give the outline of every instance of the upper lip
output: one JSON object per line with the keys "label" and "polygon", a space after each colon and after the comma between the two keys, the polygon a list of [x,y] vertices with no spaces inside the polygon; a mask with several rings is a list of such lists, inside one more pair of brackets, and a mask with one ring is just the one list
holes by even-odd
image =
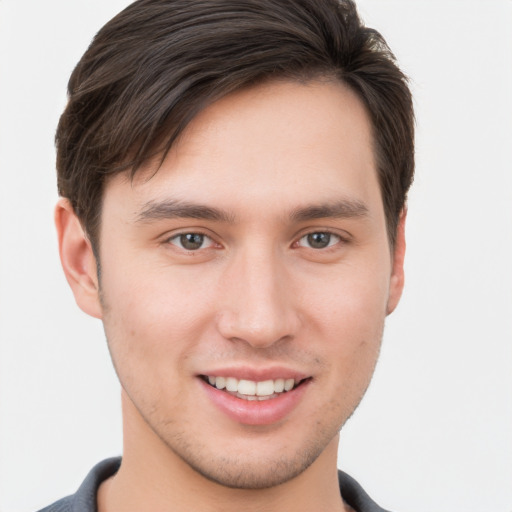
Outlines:
{"label": "upper lip", "polygon": [[200,375],[206,376],[225,377],[233,377],[239,380],[249,380],[258,382],[267,380],[284,379],[293,379],[298,382],[311,376],[307,374],[293,369],[279,366],[263,368],[257,368],[246,366],[236,366],[228,367],[210,369],[200,373]]}

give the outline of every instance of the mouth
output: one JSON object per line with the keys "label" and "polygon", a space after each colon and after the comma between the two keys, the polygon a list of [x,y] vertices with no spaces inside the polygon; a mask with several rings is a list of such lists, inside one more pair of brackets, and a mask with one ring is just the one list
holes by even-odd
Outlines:
{"label": "mouth", "polygon": [[311,377],[302,379],[284,378],[271,379],[260,381],[249,380],[232,377],[201,375],[200,378],[212,387],[243,400],[252,401],[263,401],[275,399],[301,386],[311,379]]}
{"label": "mouth", "polygon": [[298,408],[308,393],[313,377],[284,369],[275,368],[257,371],[256,369],[239,367],[234,369],[212,370],[212,374],[201,374],[197,376],[210,402],[225,416],[239,425],[263,426],[278,425]]}

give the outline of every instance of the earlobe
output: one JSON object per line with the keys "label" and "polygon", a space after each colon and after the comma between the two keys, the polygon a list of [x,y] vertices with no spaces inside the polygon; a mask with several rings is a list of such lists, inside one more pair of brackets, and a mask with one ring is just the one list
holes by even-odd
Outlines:
{"label": "earlobe", "polygon": [[405,225],[407,210],[405,206],[400,215],[396,236],[395,244],[393,252],[392,268],[388,301],[386,314],[388,315],[394,311],[398,304],[404,287],[404,262],[406,246],[405,233]]}
{"label": "earlobe", "polygon": [[78,306],[89,315],[98,318],[102,318],[102,311],[99,293],[99,286],[97,272],[97,263],[90,242],[83,229],[81,224],[68,199],[60,198],[55,209],[55,220],[58,236],[60,260],[67,280],[71,288]]}

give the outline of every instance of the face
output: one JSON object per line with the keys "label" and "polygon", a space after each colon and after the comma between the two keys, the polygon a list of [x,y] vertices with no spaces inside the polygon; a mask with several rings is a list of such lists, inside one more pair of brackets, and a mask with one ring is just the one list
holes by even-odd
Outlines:
{"label": "face", "polygon": [[[124,175],[117,175],[106,184],[100,233],[101,299],[94,313],[102,317],[112,357],[123,388],[126,421],[143,421],[148,436],[156,435],[168,451],[198,473],[229,487],[260,488],[279,484],[301,473],[326,452],[335,450],[338,431],[357,406],[370,381],[379,351],[385,315],[396,306],[401,290],[401,259],[393,265],[376,171],[368,117],[358,98],[340,84],[323,82],[304,83],[270,83],[225,97],[202,112],[189,126],[157,172],[150,164],[132,182]],[[141,432],[137,442],[143,443],[145,434]]]}

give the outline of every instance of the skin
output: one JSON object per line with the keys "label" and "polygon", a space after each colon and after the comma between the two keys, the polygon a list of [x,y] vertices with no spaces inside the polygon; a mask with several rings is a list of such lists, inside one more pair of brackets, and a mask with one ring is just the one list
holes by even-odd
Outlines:
{"label": "skin", "polygon": [[[131,181],[122,173],[112,178],[105,187],[99,245],[102,280],[98,282],[97,265],[89,241],[67,200],[61,198],[55,211],[63,267],[80,308],[103,321],[112,358],[122,386],[124,453],[120,471],[100,487],[99,511],[264,510],[349,510],[340,498],[336,472],[338,432],[359,403],[371,379],[378,354],[386,315],[396,307],[403,287],[404,228],[405,214],[401,217],[395,247],[389,247],[384,211],[375,167],[369,118],[359,99],[342,84],[318,81],[309,83],[275,82],[234,93],[208,107],[194,119],[155,175],[155,164],[149,164]],[[283,418],[265,425],[249,425],[229,418],[209,399],[199,374],[215,375],[221,367],[257,370],[288,368],[309,377],[299,400]],[[205,235],[199,247],[186,251],[179,235],[190,233]],[[201,212],[202,218],[190,218],[190,204]],[[313,240],[329,241],[325,248],[310,245]]]}

